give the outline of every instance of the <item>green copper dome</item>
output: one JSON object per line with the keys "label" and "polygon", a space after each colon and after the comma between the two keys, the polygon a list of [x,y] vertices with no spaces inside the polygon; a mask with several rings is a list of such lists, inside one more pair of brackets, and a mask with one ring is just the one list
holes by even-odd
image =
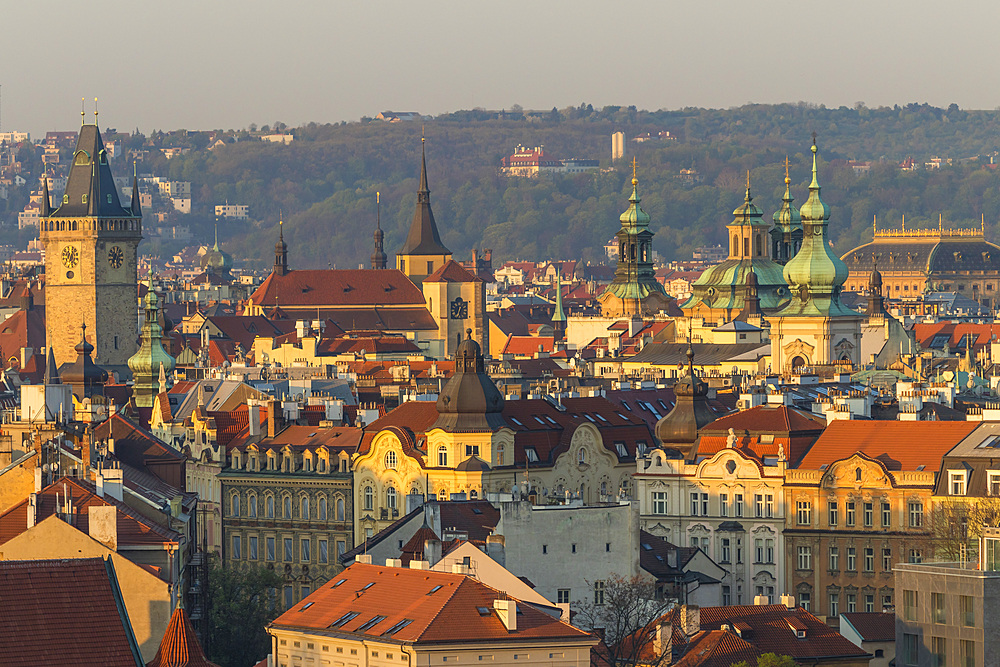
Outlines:
{"label": "green copper dome", "polygon": [[802,226],[800,213],[792,204],[794,200],[790,192],[790,186],[791,180],[788,174],[786,166],[785,191],[780,209],[775,212],[772,217],[775,227],[780,228],[784,231],[791,231]]}
{"label": "green copper dome", "polygon": [[217,225],[216,227],[215,234],[215,242],[213,248],[202,257],[200,261],[202,268],[210,270],[217,275],[227,275],[233,265],[233,259],[231,255],[221,250],[218,243]]}
{"label": "green copper dome", "polygon": [[848,270],[844,262],[831,251],[828,236],[828,223],[831,209],[821,200],[817,168],[817,148],[815,144],[811,148],[813,155],[812,179],[809,197],[800,210],[803,233],[802,245],[797,254],[785,265],[784,276],[792,295],[792,300],[780,314],[787,316],[805,315],[826,316],[858,314],[840,302],[840,291],[848,276]]}
{"label": "green copper dome", "polygon": [[133,394],[137,407],[152,407],[154,396],[160,392],[159,377],[161,363],[169,379],[175,366],[175,361],[162,346],[163,331],[159,323],[159,316],[158,298],[150,277],[147,284],[148,290],[145,299],[145,320],[141,332],[141,344],[139,350],[127,362],[133,374],[134,383]]}
{"label": "green copper dome", "polygon": [[764,225],[768,224],[763,220],[763,211],[752,202],[751,192],[748,171],[745,199],[743,203],[733,211],[734,219],[733,225]]}
{"label": "green copper dome", "polygon": [[637,185],[638,181],[634,176],[632,180],[633,191],[629,199],[630,205],[627,210],[620,215],[620,221],[623,227],[630,228],[630,231],[637,231],[637,228],[644,227],[648,227],[650,220],[649,215],[645,213],[639,205],[641,200],[638,195],[637,190]]}

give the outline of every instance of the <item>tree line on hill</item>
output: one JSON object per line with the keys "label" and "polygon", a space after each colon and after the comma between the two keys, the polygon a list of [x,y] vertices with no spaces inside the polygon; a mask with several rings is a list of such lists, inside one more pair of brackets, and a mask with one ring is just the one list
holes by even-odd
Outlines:
{"label": "tree line on hill", "polygon": [[[443,241],[458,258],[466,258],[473,248],[493,248],[495,262],[510,259],[580,258],[602,262],[604,245],[619,227],[618,216],[627,208],[631,185],[630,157],[637,158],[640,195],[655,234],[654,247],[664,259],[686,259],[697,246],[725,242],[725,225],[743,199],[748,170],[755,202],[769,217],[780,205],[786,155],[791,163],[792,191],[798,205],[804,202],[810,177],[811,133],[818,133],[822,195],[831,208],[831,237],[839,253],[871,238],[872,223],[898,227],[904,214],[909,227],[937,226],[940,214],[946,226],[977,226],[985,219],[988,237],[995,238],[1000,217],[1000,175],[988,164],[1000,148],[1000,111],[971,111],[914,104],[901,107],[824,107],[800,103],[719,109],[690,108],[651,112],[628,107],[572,107],[529,118],[477,110],[444,114],[424,124],[432,203]],[[202,241],[210,241],[213,205],[227,201],[250,206],[251,221],[220,220],[220,237],[226,250],[260,268],[269,265],[281,215],[292,268],[368,266],[376,215],[375,192],[381,192],[381,222],[390,255],[402,245],[412,217],[420,165],[422,123],[359,122],[304,126],[290,130],[296,138],[289,146],[249,140],[255,132],[233,132],[240,141],[208,150],[209,132],[183,132],[128,136],[129,147],[187,146],[191,151],[168,160],[152,149],[145,167],[157,174],[192,182],[195,206],[203,211],[189,219]],[[554,157],[599,158],[602,171],[532,179],[503,177],[499,172],[500,160],[518,145],[541,146]],[[629,137],[668,130],[677,140],[629,142],[625,161],[610,162],[610,135],[620,129]],[[953,160],[939,169],[904,171],[898,165],[909,156],[921,165],[935,155]],[[846,160],[872,161],[869,173],[857,176]],[[681,169],[696,170],[699,182],[690,184],[678,177]]]}

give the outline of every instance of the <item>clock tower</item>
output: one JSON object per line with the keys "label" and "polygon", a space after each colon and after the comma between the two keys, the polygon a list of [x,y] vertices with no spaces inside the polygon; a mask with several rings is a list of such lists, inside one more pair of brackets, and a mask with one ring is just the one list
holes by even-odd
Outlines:
{"label": "clock tower", "polygon": [[106,368],[123,367],[137,349],[137,248],[142,238],[141,217],[137,179],[133,178],[132,201],[127,207],[121,203],[97,123],[81,127],[63,199],[53,208],[45,184],[40,219],[40,236],[45,249],[46,288],[45,292],[47,345],[51,347],[58,366],[74,362],[82,324],[86,325],[88,342],[94,346],[94,362]]}

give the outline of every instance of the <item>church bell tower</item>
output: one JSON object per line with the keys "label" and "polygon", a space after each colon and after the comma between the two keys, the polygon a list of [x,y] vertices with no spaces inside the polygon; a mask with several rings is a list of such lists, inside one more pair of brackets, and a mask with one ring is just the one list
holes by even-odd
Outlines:
{"label": "church bell tower", "polygon": [[94,112],[95,124],[82,124],[72,160],[67,186],[61,202],[53,209],[45,184],[39,225],[41,240],[45,249],[46,289],[46,339],[59,366],[76,361],[81,325],[86,325],[89,342],[94,348],[94,362],[104,367],[124,366],[137,349],[137,248],[142,238],[141,213],[137,177],[133,177],[132,200],[128,208],[121,204]]}

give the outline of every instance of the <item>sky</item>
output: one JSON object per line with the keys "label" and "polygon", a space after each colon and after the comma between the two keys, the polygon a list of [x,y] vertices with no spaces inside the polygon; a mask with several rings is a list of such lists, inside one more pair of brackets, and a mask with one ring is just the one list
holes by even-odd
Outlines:
{"label": "sky", "polygon": [[318,0],[176,0],[153,3],[115,0],[0,2],[4,46],[0,55],[0,131],[27,131],[39,139],[46,131],[75,129],[84,97],[89,115],[99,97],[100,125],[121,130],[228,129],[257,124],[355,121],[384,110],[415,111],[430,115],[472,107],[544,109],[574,105],[632,105],[651,110],[803,101],[830,106],[921,104],[991,110],[1000,106],[1000,77],[992,28],[1000,17],[1000,3],[977,0],[953,3],[889,0],[622,1],[574,0],[383,0],[377,3]]}

